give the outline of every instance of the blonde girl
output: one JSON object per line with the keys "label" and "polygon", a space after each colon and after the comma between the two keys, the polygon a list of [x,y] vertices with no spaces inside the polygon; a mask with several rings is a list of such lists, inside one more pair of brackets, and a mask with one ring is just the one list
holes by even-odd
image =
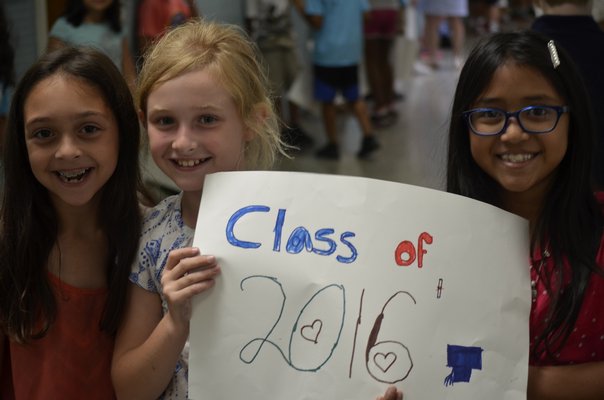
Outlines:
{"label": "blonde girl", "polygon": [[191,247],[205,176],[213,172],[269,168],[283,150],[273,106],[267,90],[268,85],[259,61],[257,49],[238,27],[203,21],[192,21],[169,32],[146,54],[138,85],[137,103],[141,120],[147,130],[151,154],[156,164],[182,191],[178,194],[167,198],[146,214],[137,261],[133,267],[125,320],[119,331],[114,354],[112,374],[118,398],[147,398],[182,399],[187,397],[188,341],[191,300],[193,296],[211,287],[220,270],[213,255],[201,255],[198,249]]}

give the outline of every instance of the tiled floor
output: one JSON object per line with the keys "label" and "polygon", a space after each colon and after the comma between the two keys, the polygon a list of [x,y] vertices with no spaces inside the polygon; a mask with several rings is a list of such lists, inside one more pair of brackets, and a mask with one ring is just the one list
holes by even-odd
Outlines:
{"label": "tiled floor", "polygon": [[282,161],[277,168],[281,170],[362,176],[411,184],[438,189],[444,189],[446,157],[446,138],[448,127],[448,116],[458,75],[458,71],[453,67],[450,55],[446,54],[441,68],[428,75],[413,73],[403,86],[404,100],[397,103],[399,117],[396,124],[388,128],[376,131],[382,148],[375,153],[372,160],[363,161],[356,158],[355,154],[360,146],[361,134],[358,124],[350,113],[342,112],[339,116],[338,123],[342,150],[340,160],[332,161],[317,159],[313,153],[326,142],[320,116],[309,112],[305,113],[302,123],[303,127],[315,140],[315,146],[295,155],[295,159]]}

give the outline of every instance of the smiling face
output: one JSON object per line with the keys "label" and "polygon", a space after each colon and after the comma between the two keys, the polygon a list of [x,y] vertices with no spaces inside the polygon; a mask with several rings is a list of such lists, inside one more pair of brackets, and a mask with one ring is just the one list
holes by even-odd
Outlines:
{"label": "smiling face", "polygon": [[[503,190],[504,197],[521,195],[540,201],[547,191],[557,168],[566,153],[568,144],[569,113],[563,113],[554,131],[543,134],[528,134],[521,129],[516,119],[512,118],[506,130],[501,135],[484,137],[475,135],[469,129],[471,153],[478,166],[497,182]],[[558,106],[567,105],[551,84],[535,69],[511,63],[507,63],[497,69],[489,85],[479,98],[472,104],[470,108],[493,107],[508,111],[515,111],[530,105],[541,105]]]}
{"label": "smiling face", "polygon": [[184,193],[196,193],[200,196],[206,174],[215,172],[239,170],[244,168],[244,150],[246,142],[250,140],[252,135],[243,123],[234,101],[227,91],[206,68],[186,73],[163,83],[153,89],[147,98],[146,124],[151,154],[156,164]]}
{"label": "smiling face", "polygon": [[98,194],[115,170],[117,164],[119,143],[117,123],[113,114],[106,104],[101,92],[96,88],[82,80],[68,75],[59,73],[42,80],[33,87],[24,104],[24,121],[26,146],[33,175],[49,192],[55,207],[91,206],[99,198]]}

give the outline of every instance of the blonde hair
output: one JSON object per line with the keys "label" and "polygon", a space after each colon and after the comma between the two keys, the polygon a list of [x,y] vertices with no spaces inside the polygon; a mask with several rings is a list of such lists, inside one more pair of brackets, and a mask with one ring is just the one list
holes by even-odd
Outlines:
{"label": "blonde hair", "polygon": [[242,29],[234,25],[224,24],[202,20],[192,20],[166,33],[146,52],[137,85],[136,104],[145,116],[147,112],[147,101],[150,94],[157,86],[183,74],[207,68],[229,93],[234,101],[245,126],[253,132],[253,137],[245,146],[245,169],[263,169],[272,167],[279,153],[285,156],[284,145],[280,138],[279,123],[270,97],[268,81],[256,46]]}

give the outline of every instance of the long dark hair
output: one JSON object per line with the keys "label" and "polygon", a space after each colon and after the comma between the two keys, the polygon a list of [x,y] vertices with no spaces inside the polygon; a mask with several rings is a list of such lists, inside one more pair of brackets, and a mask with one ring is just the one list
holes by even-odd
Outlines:
{"label": "long dark hair", "polygon": [[[488,86],[496,70],[507,62],[535,69],[550,82],[570,107],[570,117],[567,152],[557,169],[553,182],[533,229],[531,240],[531,252],[539,242],[542,246],[547,244],[559,275],[558,284],[551,288],[552,300],[544,331],[534,343],[533,354],[537,356],[546,353],[550,356],[563,345],[570,334],[580,311],[586,287],[592,272],[599,271],[595,261],[603,229],[602,213],[594,195],[591,179],[592,151],[595,141],[594,124],[587,93],[580,75],[567,53],[558,45],[560,65],[554,69],[547,45],[549,39],[532,31],[496,34],[480,41],[470,54],[460,75],[453,103],[450,123],[447,174],[447,191],[502,207],[499,184],[488,176],[477,164],[470,153],[469,130],[461,114],[470,108]],[[571,266],[569,277],[562,264],[566,262]],[[564,279],[570,280],[570,284],[561,291]]]}
{"label": "long dark hair", "polygon": [[[13,86],[15,78],[14,63],[14,57],[15,55],[14,50],[10,41],[10,32],[3,5],[0,3],[0,61],[0,82],[5,86]],[[4,89],[0,87],[0,92]]]}
{"label": "long dark hair", "polygon": [[54,320],[57,311],[55,299],[47,275],[46,267],[51,250],[57,239],[58,220],[47,190],[35,178],[30,167],[24,132],[24,105],[33,88],[41,81],[56,74],[71,76],[97,88],[115,116],[119,130],[118,162],[115,171],[102,189],[99,216],[108,244],[107,278],[108,286],[108,297],[99,328],[114,334],[121,319],[131,265],[135,259],[140,232],[141,218],[136,190],[141,188],[138,157],[140,134],[138,119],[129,89],[122,76],[109,58],[93,49],[66,47],[45,55],[28,70],[16,87],[9,115],[3,151],[5,187],[0,215],[0,329],[16,340],[23,342],[43,336]]}
{"label": "long dark hair", "polygon": [[[82,0],[70,0],[67,4],[64,13],[65,17],[69,23],[76,27],[82,24],[83,21],[87,12],[86,8]],[[120,33],[122,29],[121,23],[120,6],[120,0],[113,0],[112,4],[108,8],[105,13],[105,17],[104,19],[115,33]]]}

